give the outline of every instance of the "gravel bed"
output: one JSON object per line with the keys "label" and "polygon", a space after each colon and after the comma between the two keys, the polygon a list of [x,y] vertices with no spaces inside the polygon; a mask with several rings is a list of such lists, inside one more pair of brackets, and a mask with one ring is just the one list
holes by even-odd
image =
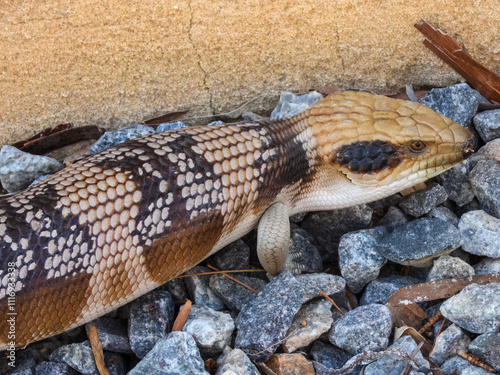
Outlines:
{"label": "gravel bed", "polygon": [[[452,297],[417,304],[430,315],[439,311],[449,322],[438,331],[442,320],[424,334],[431,348],[420,347],[410,335],[396,336],[394,320],[387,302],[390,296],[400,288],[419,284],[500,272],[500,153],[499,110],[476,113],[481,96],[466,84],[433,90],[421,101],[465,126],[475,124],[483,143],[479,152],[453,169],[428,182],[425,189],[403,196],[398,194],[377,202],[335,211],[310,213],[293,217],[291,227],[293,252],[301,252],[302,258],[293,260],[309,271],[298,276],[286,271],[270,281],[263,273],[248,272],[232,274],[235,278],[255,289],[258,294],[220,275],[191,277],[174,280],[110,314],[59,336],[35,343],[16,353],[17,368],[9,368],[6,355],[0,358],[0,373],[22,375],[99,374],[86,333],[91,325],[96,325],[104,348],[104,361],[110,374],[181,374],[254,375],[268,371],[283,374],[384,374],[428,374],[440,368],[444,374],[485,374],[489,372],[459,357],[462,352],[470,353],[500,372],[500,281],[482,285],[473,283]],[[19,156],[19,151],[6,146],[1,151],[0,176],[3,186],[14,190],[26,186],[34,179],[58,169],[61,165],[47,158]],[[206,263],[226,270],[255,268],[255,233],[251,233],[209,258]],[[319,99],[319,94],[314,93],[299,97],[285,92],[272,117],[277,118],[302,110]],[[152,133],[153,128],[136,124],[107,134],[92,147],[92,152],[140,135]],[[183,331],[171,332],[172,324],[187,296],[193,303]],[[181,122],[161,125],[160,130],[185,127]],[[186,274],[211,270],[201,265]],[[19,171],[34,171],[27,180]],[[318,294],[324,292],[337,306]],[[22,165],[11,161],[18,158]]]}

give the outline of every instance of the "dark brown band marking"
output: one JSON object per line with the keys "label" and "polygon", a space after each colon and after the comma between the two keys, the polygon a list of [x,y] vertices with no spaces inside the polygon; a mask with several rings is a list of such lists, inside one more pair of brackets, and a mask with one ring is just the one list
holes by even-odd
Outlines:
{"label": "dark brown band marking", "polygon": [[365,141],[357,142],[343,146],[338,150],[333,151],[329,159],[334,163],[347,168],[354,173],[378,173],[387,168],[394,168],[402,162],[403,156],[395,145],[389,142],[377,141]]}

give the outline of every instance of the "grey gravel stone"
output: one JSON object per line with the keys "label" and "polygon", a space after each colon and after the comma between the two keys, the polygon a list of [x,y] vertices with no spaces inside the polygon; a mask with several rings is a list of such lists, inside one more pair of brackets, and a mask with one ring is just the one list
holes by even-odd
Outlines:
{"label": "grey gravel stone", "polygon": [[427,215],[429,217],[437,218],[442,220],[451,222],[455,227],[458,227],[459,219],[454,212],[449,209],[448,208],[443,206],[433,208]]}
{"label": "grey gravel stone", "polygon": [[392,275],[387,277],[377,279],[370,282],[366,288],[364,293],[360,300],[361,305],[373,304],[378,302],[385,303],[392,294],[399,289],[411,285],[416,284],[420,282],[420,280],[409,276]]}
{"label": "grey gravel stone", "polygon": [[36,366],[35,371],[36,375],[76,375],[79,373],[65,363],[61,363],[53,362],[43,361]]}
{"label": "grey gravel stone", "polygon": [[481,94],[465,83],[461,83],[444,88],[433,89],[419,102],[431,108],[437,112],[449,118],[455,122],[463,126],[468,126],[471,122],[472,118],[476,114],[479,103],[481,99]]}
{"label": "grey gravel stone", "polygon": [[50,354],[50,360],[54,362],[61,362],[66,364],[83,375],[97,375],[98,373],[97,367],[95,363],[94,356],[89,341],[85,341],[81,343],[65,345],[60,347]]}
{"label": "grey gravel stone", "polygon": [[457,355],[460,350],[467,352],[467,348],[471,341],[469,337],[455,324],[452,324],[436,338],[434,346],[429,356],[430,360],[438,365],[442,364],[447,360],[452,358]]}
{"label": "grey gravel stone", "polygon": [[339,294],[345,292],[345,280],[340,276],[323,273],[312,274],[296,275],[295,277],[303,290],[304,291],[302,303],[304,303],[316,297],[318,297],[321,290],[331,297]]}
{"label": "grey gravel stone", "polygon": [[292,323],[286,335],[286,337],[282,345],[283,349],[287,353],[291,353],[300,348],[305,347],[318,338],[324,333],[330,330],[333,322],[331,307],[331,303],[325,299],[313,300],[307,304],[303,305],[293,319]]}
{"label": "grey gravel stone", "polygon": [[412,370],[409,374],[419,374],[428,373],[431,367],[428,361],[427,362],[419,351],[414,361],[409,360],[417,347],[417,345],[413,339],[409,336],[402,336],[397,342],[391,345],[389,349],[393,349],[397,351],[386,354],[376,361],[366,366],[364,374],[367,375],[379,375],[384,374],[399,375],[405,373],[404,371],[409,365],[414,368],[424,372],[417,372],[416,370]]}
{"label": "grey gravel stone", "polygon": [[232,349],[229,347],[225,347],[223,353],[217,360],[218,367],[215,375],[259,375],[259,372],[255,366],[248,357],[242,350],[238,349]]}
{"label": "grey gravel stone", "polygon": [[34,375],[35,373],[36,363],[34,359],[32,358],[23,358],[25,359],[16,361],[15,366],[14,368],[10,368],[7,372],[4,373],[4,375]]}
{"label": "grey gravel stone", "polygon": [[427,281],[433,281],[452,278],[456,278],[473,276],[475,273],[474,268],[467,263],[460,259],[456,257],[450,256],[442,256],[434,261],[434,264],[427,277]]}
{"label": "grey gravel stone", "polygon": [[483,140],[487,142],[500,137],[500,108],[495,110],[484,111],[477,114],[473,119],[474,125]]}
{"label": "grey gravel stone", "polygon": [[301,306],[304,292],[300,284],[290,273],[285,271],[271,281],[262,292],[261,292],[244,307],[236,319],[235,323],[238,330],[235,342],[235,347],[244,350],[252,361],[262,362],[267,360],[274,352],[282,339],[285,337],[286,333],[292,322],[293,318]]}
{"label": "grey gravel stone", "polygon": [[35,180],[43,175],[52,174],[62,169],[64,165],[56,160],[49,157],[30,154],[19,150],[13,146],[5,145],[0,149],[0,180],[4,189],[10,192],[15,192],[26,188]]}
{"label": "grey gravel stone", "polygon": [[500,331],[495,333],[487,333],[479,336],[474,339],[469,346],[470,353],[487,363],[498,371],[500,371]]}
{"label": "grey gravel stone", "polygon": [[483,160],[490,160],[500,162],[500,139],[494,139],[496,140],[489,141],[468,159],[467,159],[470,164],[472,169],[476,165],[478,161]]}
{"label": "grey gravel stone", "polygon": [[500,219],[497,218],[488,214],[482,210],[466,212],[460,219],[459,225],[458,227],[462,235],[463,241],[462,248],[466,251],[470,253],[482,256],[486,256],[492,258],[500,258]]}
{"label": "grey gravel stone", "polygon": [[366,284],[378,277],[381,267],[385,264],[386,260],[377,250],[378,244],[381,239],[388,231],[383,227],[378,227],[370,229],[362,230],[354,232],[349,232],[341,237],[338,250],[339,254],[339,266],[342,275],[353,292],[356,293],[360,292]]}
{"label": "grey gravel stone", "polygon": [[176,331],[169,334],[166,338],[162,338],[158,340],[153,348],[127,375],[210,375],[204,368],[204,363],[201,357],[200,353],[192,336],[185,332]]}
{"label": "grey gravel stone", "polygon": [[[210,288],[221,301],[223,301],[224,305],[234,312],[240,312],[243,306],[256,296],[256,293],[242,285],[233,281],[222,275],[217,274],[210,277]],[[234,275],[233,273],[232,277],[240,281],[258,291],[262,291],[265,287],[266,283],[264,280],[252,277]]]}
{"label": "grey gravel stone", "polygon": [[286,269],[293,273],[297,273],[297,265],[299,265],[301,272],[320,272],[322,269],[322,259],[316,246],[311,241],[311,236],[302,228],[291,224],[289,256],[287,259]]}
{"label": "grey gravel stone", "polygon": [[195,340],[202,356],[214,356],[222,352],[225,346],[229,344],[235,327],[234,322],[229,314],[222,312],[215,311],[203,305],[193,305],[187,318],[183,331],[191,334]]}
{"label": "grey gravel stone", "polygon": [[368,206],[374,210],[386,209],[392,206],[396,207],[403,198],[402,194],[397,193],[373,202],[368,203]]}
{"label": "grey gravel stone", "polygon": [[341,236],[348,232],[367,228],[371,227],[373,209],[364,204],[348,208],[330,211],[315,212],[310,215],[300,224],[306,231],[316,238],[318,242],[326,253],[322,256],[323,260],[330,257],[336,257],[338,244]]}
{"label": "grey gravel stone", "polygon": [[[205,276],[193,276],[184,278],[184,281],[189,294],[194,304],[202,304],[214,310],[224,310],[224,304],[214,293],[209,287],[210,279],[210,275]],[[193,274],[214,271],[206,267],[196,266],[186,272],[186,274]]]}
{"label": "grey gravel stone", "polygon": [[170,330],[173,323],[175,307],[171,296],[167,291],[159,290],[155,290],[130,303],[130,315],[128,327],[130,345],[132,350],[138,358],[143,358],[155,345],[156,341],[164,337]]}
{"label": "grey gravel stone", "polygon": [[[395,343],[390,346],[390,348],[395,349],[406,358],[409,358],[413,354],[417,347],[417,344],[411,336],[401,336]],[[430,371],[431,367],[430,363],[425,359],[420,350],[414,359],[414,363],[418,366],[418,369],[426,373]]]}
{"label": "grey gravel stone", "polygon": [[494,273],[500,273],[500,259],[483,258],[479,263],[478,263],[474,266],[475,272],[476,275],[480,275]]}
{"label": "grey gravel stone", "polygon": [[110,375],[121,375],[126,374],[128,370],[128,366],[122,355],[114,352],[108,351],[104,351],[104,362],[108,371]]}
{"label": "grey gravel stone", "polygon": [[460,207],[470,202],[475,197],[469,180],[469,163],[467,159],[454,167],[444,172],[440,175],[437,178],[448,194],[448,199],[454,201]]}
{"label": "grey gravel stone", "polygon": [[189,296],[183,278],[175,278],[177,279],[173,279],[162,285],[159,289],[166,290],[170,293],[174,301],[178,301],[183,302],[190,297]]}
{"label": "grey gravel stone", "polygon": [[441,370],[443,371],[445,375],[452,375],[455,370],[457,370],[456,375],[491,375],[491,373],[480,367],[474,365],[465,359],[457,356],[448,360],[441,366]]}
{"label": "grey gravel stone", "polygon": [[313,91],[303,95],[296,95],[292,93],[288,92],[282,92],[280,98],[279,102],[276,107],[271,114],[271,120],[289,117],[304,111],[323,98],[321,94],[315,91]]}
{"label": "grey gravel stone", "polygon": [[326,367],[332,369],[337,369],[342,368],[347,361],[352,357],[352,354],[340,348],[329,343],[325,343],[319,340],[313,342],[310,352],[310,356],[313,360],[318,362],[322,364]]}
{"label": "grey gravel stone", "polygon": [[403,356],[398,353],[388,353],[376,361],[373,362],[366,366],[364,373],[366,375],[401,375],[404,371],[407,365],[407,360]]}
{"label": "grey gravel stone", "polygon": [[248,269],[250,264],[250,249],[248,245],[240,239],[231,243],[210,257],[208,263],[211,264],[221,270],[229,270]]}
{"label": "grey gravel stone", "polygon": [[127,330],[127,322],[121,319],[104,316],[88,323],[84,326],[88,335],[90,326],[93,325],[96,327],[104,350],[109,350],[114,352],[130,354],[133,353],[130,346]]}
{"label": "grey gravel stone", "polygon": [[379,253],[388,259],[396,263],[425,267],[430,265],[433,258],[441,255],[445,255],[460,246],[462,241],[460,233],[456,227],[450,222],[435,218],[425,218],[414,220],[405,225],[398,227],[391,233],[387,235],[381,240],[377,249]]}
{"label": "grey gravel stone", "polygon": [[436,183],[431,183],[424,189],[411,194],[403,198],[399,205],[403,212],[414,217],[419,217],[429,212],[434,208],[445,201],[448,196],[444,187]]}
{"label": "grey gravel stone", "polygon": [[391,314],[388,308],[382,305],[374,304],[362,306],[348,312],[335,323],[329,334],[330,342],[354,355],[367,351],[380,351],[385,349],[390,341],[388,341],[392,328],[392,319]]}
{"label": "grey gravel stone", "polygon": [[385,227],[389,231],[393,231],[397,227],[406,224],[409,220],[407,215],[403,213],[400,209],[394,206],[390,206],[388,209],[386,214],[378,221],[377,225]]}
{"label": "grey gravel stone", "polygon": [[156,132],[161,132],[169,130],[179,129],[189,127],[181,121],[176,121],[178,122],[163,123],[159,124],[157,128],[156,127]]}
{"label": "grey gravel stone", "polygon": [[250,111],[246,111],[241,114],[241,116],[245,122],[256,122],[269,119],[269,117],[266,117],[262,116]]}
{"label": "grey gravel stone", "polygon": [[441,306],[440,310],[444,316],[462,328],[475,333],[481,333],[495,332],[500,330],[500,283],[491,283],[484,285],[470,284],[459,293],[445,301]]}
{"label": "grey gravel stone", "polygon": [[489,214],[498,218],[500,218],[500,163],[492,160],[480,160],[470,173],[470,180],[474,193],[480,202],[481,208]]}
{"label": "grey gravel stone", "polygon": [[131,139],[147,135],[155,132],[154,128],[144,125],[136,124],[132,124],[119,129],[114,130],[105,132],[99,139],[99,140],[92,145],[89,150],[90,154],[93,155],[105,150],[106,149],[113,146],[124,142]]}

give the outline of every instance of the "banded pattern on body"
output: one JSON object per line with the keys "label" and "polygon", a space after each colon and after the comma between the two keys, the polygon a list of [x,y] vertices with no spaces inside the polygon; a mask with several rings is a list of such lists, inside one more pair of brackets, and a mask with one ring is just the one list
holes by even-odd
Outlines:
{"label": "banded pattern on body", "polygon": [[[74,164],[31,188],[0,201],[0,311],[7,312],[13,307],[16,314],[15,346],[20,346],[61,332],[91,320],[134,299],[192,267],[211,254],[250,231],[269,206],[279,202],[292,214],[305,211],[340,208],[382,198],[446,170],[462,159],[471,139],[469,132],[446,118],[419,104],[356,92],[345,92],[324,99],[305,112],[289,119],[262,123],[195,127],[155,134],[132,140]],[[11,340],[7,318],[0,321],[0,349],[6,348]],[[408,144],[415,141],[425,142],[425,151],[414,152]],[[8,299],[10,294],[15,295],[15,303]]]}

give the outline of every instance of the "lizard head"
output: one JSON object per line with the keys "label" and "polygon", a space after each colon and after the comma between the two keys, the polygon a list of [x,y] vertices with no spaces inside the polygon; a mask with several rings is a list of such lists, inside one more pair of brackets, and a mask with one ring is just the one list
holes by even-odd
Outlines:
{"label": "lizard head", "polygon": [[446,117],[419,103],[389,98],[362,92],[347,91],[329,96],[310,108],[309,123],[312,127],[313,136],[321,163],[333,176],[340,177],[357,191],[365,193],[364,201],[374,200],[397,192],[433,177],[452,167],[472,154],[474,145],[474,138],[468,130]]}

